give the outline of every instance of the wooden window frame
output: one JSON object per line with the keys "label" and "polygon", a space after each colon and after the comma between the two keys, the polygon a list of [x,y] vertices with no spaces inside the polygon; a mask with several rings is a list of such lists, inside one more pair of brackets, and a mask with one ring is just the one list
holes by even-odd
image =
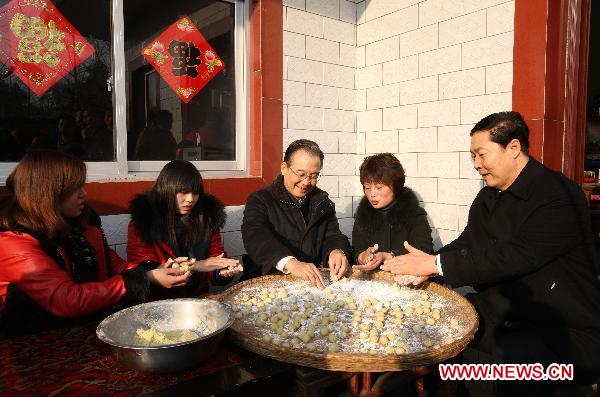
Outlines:
{"label": "wooden window frame", "polygon": [[[248,175],[242,177],[204,178],[205,192],[216,195],[227,206],[244,205],[249,194],[271,183],[279,172],[282,159],[283,133],[283,82],[283,57],[282,0],[250,0],[250,12],[247,30],[248,66],[248,101],[247,119],[249,129],[248,150]],[[103,181],[86,183],[85,187],[88,193],[88,202],[100,215],[120,214],[128,212],[129,201],[137,194],[143,193],[153,185],[155,181],[127,181]]]}

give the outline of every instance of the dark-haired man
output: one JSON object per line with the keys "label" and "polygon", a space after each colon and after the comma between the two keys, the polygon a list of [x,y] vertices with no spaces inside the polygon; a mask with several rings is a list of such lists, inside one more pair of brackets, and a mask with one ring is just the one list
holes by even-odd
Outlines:
{"label": "dark-haired man", "polygon": [[308,281],[315,286],[323,288],[323,278],[316,266],[328,266],[332,275],[343,276],[349,268],[348,256],[351,248],[347,237],[341,233],[335,213],[335,205],[328,197],[327,193],[316,187],[321,172],[324,155],[316,143],[302,138],[291,143],[285,152],[284,160],[281,164],[281,175],[269,186],[250,195],[245,207],[242,228],[242,235],[245,248],[252,262],[261,266],[263,273],[268,273],[275,268],[284,273],[290,273]]}
{"label": "dark-haired man", "polygon": [[[479,121],[471,131],[471,153],[475,167],[487,185],[478,194],[470,208],[467,226],[459,237],[433,256],[407,246],[409,253],[387,261],[381,268],[395,273],[422,276],[443,275],[446,282],[454,287],[474,285],[477,292],[467,296],[480,315],[480,328],[471,346],[477,350],[489,353],[498,363],[574,363],[575,380],[591,383],[600,371],[600,295],[597,260],[585,198],[579,186],[560,173],[549,169],[528,155],[529,129],[518,112],[503,112],[490,115]],[[499,385],[499,392],[516,395],[526,391],[532,395],[544,395],[558,385],[536,382],[507,382]]]}

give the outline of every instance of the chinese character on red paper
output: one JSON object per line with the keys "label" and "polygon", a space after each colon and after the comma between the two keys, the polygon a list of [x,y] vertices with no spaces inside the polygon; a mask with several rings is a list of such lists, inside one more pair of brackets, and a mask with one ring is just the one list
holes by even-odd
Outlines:
{"label": "chinese character on red paper", "polygon": [[183,102],[187,103],[213,78],[225,67],[224,63],[188,17],[183,17],[172,25],[155,40],[142,50],[143,55],[169,85],[179,96]]}
{"label": "chinese character on red paper", "polygon": [[14,73],[37,95],[41,95],[64,77],[70,71],[94,53],[94,48],[64,17],[50,1],[40,0],[13,0],[0,9],[0,61],[11,68]]}

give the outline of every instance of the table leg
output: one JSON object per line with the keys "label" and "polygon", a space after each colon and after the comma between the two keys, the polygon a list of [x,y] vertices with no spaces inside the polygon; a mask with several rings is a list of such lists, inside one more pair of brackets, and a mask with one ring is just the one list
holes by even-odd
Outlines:
{"label": "table leg", "polygon": [[359,374],[355,372],[348,380],[348,391],[352,397],[358,397],[359,395]]}
{"label": "table leg", "polygon": [[371,397],[372,377],[371,373],[369,372],[363,372],[361,377],[362,379],[361,386],[361,390],[359,396],[362,397]]}
{"label": "table leg", "polygon": [[418,397],[424,397],[424,378],[423,376],[419,376],[415,381],[415,389]]}

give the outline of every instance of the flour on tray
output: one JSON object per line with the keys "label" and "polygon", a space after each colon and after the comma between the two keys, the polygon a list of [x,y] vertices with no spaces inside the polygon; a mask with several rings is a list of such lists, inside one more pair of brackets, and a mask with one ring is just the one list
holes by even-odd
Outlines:
{"label": "flour on tray", "polygon": [[344,278],[333,283],[327,282],[324,291],[311,287],[305,281],[284,279],[265,285],[251,285],[244,287],[226,301],[233,308],[238,328],[251,329],[255,337],[259,337],[263,342],[285,347],[318,352],[338,352],[350,354],[393,355],[428,351],[453,342],[468,332],[467,325],[460,323],[449,306],[451,302],[446,298],[430,291],[401,286],[382,281]]}

